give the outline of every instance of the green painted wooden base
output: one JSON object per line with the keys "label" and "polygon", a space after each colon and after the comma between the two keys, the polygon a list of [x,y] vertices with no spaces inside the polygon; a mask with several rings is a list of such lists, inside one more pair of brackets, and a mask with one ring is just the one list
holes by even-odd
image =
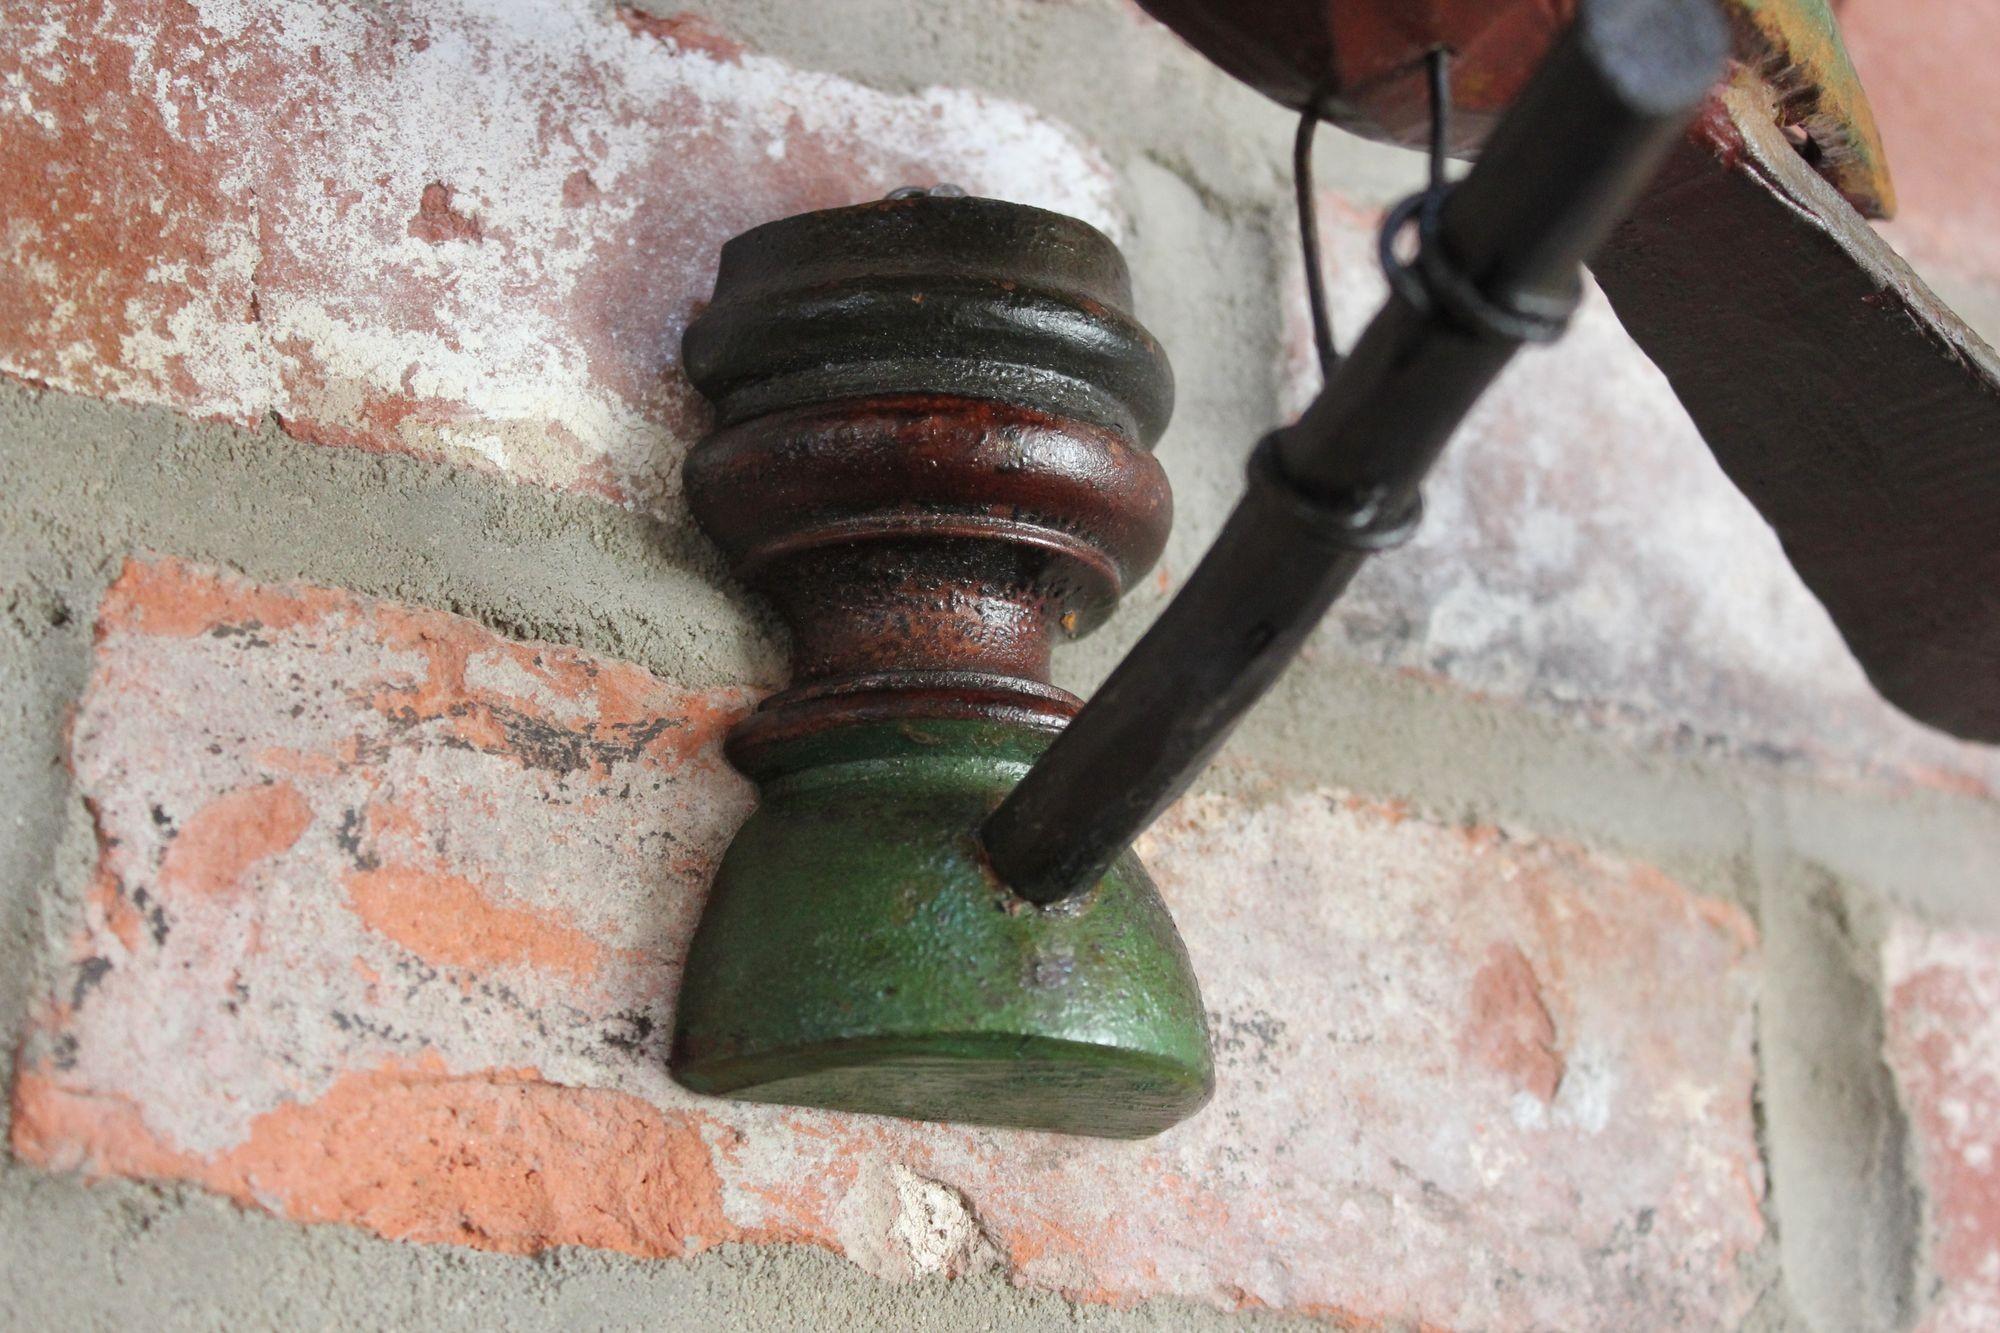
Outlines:
{"label": "green painted wooden base", "polygon": [[1185,947],[1146,872],[1130,854],[1082,899],[1045,911],[1012,896],[984,867],[973,831],[1050,738],[1037,728],[985,721],[860,724],[766,749],[755,766],[764,799],[726,855],[688,956],[676,1022],[673,1075],[693,1091],[757,1101],[1125,1138],[1156,1134],[1190,1115],[1208,1099],[1214,1079],[1204,1013]]}

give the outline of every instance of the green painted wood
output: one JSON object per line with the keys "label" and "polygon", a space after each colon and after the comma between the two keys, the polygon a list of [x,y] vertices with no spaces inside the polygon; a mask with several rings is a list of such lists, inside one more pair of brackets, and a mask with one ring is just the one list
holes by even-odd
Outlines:
{"label": "green painted wood", "polygon": [[1213,1070],[1203,1008],[1188,955],[1150,878],[1130,854],[1090,893],[1057,909],[1039,909],[1007,891],[982,863],[974,830],[1050,739],[1046,729],[1000,722],[955,720],[846,726],[771,749],[756,773],[763,799],[727,853],[687,959],[676,1022],[673,1073],[685,1086],[704,1093],[841,1110],[1127,1138],[1159,1133],[1199,1109],[1213,1090]]}

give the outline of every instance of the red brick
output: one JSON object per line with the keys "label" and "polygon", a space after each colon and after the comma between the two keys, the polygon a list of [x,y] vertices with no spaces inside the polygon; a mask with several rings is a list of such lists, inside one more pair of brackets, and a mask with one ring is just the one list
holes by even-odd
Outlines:
{"label": "red brick", "polygon": [[162,892],[230,893],[241,887],[243,874],[264,859],[290,849],[311,821],[312,812],[291,782],[281,779],[240,788],[216,798],[190,819],[162,859],[159,875]]}
{"label": "red brick", "polygon": [[949,88],[895,97],[746,51],[698,17],[658,19],[588,0],[510,0],[360,8],[300,0],[249,6],[201,0],[61,0],[0,19],[0,371],[60,388],[250,424],[272,414],[301,439],[449,457],[528,481],[658,509],[677,493],[677,463],[701,414],[676,365],[680,330],[710,289],[719,244],[734,232],[787,213],[877,197],[896,185],[944,180],[1116,225],[1109,170],[1068,132],[1015,104]]}
{"label": "red brick", "polygon": [[1928,1307],[1919,1326],[1931,1333],[1983,1333],[2000,1325],[2000,937],[1966,931],[1934,930],[1906,921],[1890,933],[1884,968],[1888,997],[1887,1052],[1915,1143],[1915,1155],[1927,1210],[1929,1278],[1918,1285]]}
{"label": "red brick", "polygon": [[710,872],[749,798],[716,749],[741,693],[686,690],[629,666],[561,648],[508,642],[454,617],[314,588],[262,587],[166,560],[130,565],[101,612],[95,667],[74,727],[73,767],[99,822],[102,862],[75,927],[75,952],[25,1037],[12,1124],[15,1154],[50,1168],[190,1182],[286,1217],[520,1253],[568,1243],[671,1256],[730,1240],[821,1245],[888,1277],[997,1268],[1023,1283],[1116,1303],[1163,1295],[1375,1323],[1503,1328],[1728,1324],[1754,1300],[1763,1185],[1751,1114],[1755,939],[1743,915],[1637,865],[1487,829],[1452,829],[1337,794],[1259,785],[1184,802],[1145,849],[1186,932],[1213,1014],[1221,1070],[1217,1101],[1184,1127],[1138,1145],[917,1124],[700,1100],[670,1083],[661,1057],[679,961]]}

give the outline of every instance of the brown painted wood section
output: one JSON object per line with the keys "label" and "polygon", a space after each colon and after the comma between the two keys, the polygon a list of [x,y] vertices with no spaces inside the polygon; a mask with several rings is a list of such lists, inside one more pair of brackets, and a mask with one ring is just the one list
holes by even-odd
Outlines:
{"label": "brown painted wood section", "polygon": [[[1414,148],[1428,145],[1431,122],[1426,62],[1439,47],[1451,53],[1451,152],[1475,154],[1565,29],[1579,16],[1579,0],[1138,0],[1142,7],[1227,72],[1294,111],[1313,105],[1322,117],[1356,134]],[[1774,89],[1769,114],[1811,142],[1813,164],[1865,217],[1893,216],[1895,195],[1874,115],[1826,0],[1719,0],[1733,31],[1735,56],[1742,69]],[[1600,13],[1641,8],[1648,0],[1590,0]]]}
{"label": "brown painted wood section", "polygon": [[1913,717],[1966,738],[2000,741],[2000,356],[1948,310],[1911,269],[1788,145],[1752,94],[1731,92],[1715,106],[1592,268],[1627,329],[1666,375],[1725,470],[1775,528],[1795,568],[1827,608],[1880,693]]}
{"label": "brown painted wood section", "polygon": [[1230,74],[1294,110],[1315,103],[1326,118],[1363,136],[1414,146],[1427,141],[1429,112],[1423,61],[1430,50],[1441,45],[1454,52],[1454,152],[1475,150],[1500,115],[1522,89],[1574,13],[1574,0],[1235,0],[1140,0],[1141,6]]}

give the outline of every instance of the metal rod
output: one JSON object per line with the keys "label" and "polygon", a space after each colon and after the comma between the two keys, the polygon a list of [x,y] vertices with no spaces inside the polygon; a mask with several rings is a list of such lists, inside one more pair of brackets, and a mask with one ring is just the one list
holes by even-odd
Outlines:
{"label": "metal rod", "polygon": [[1047,905],[1089,888],[1199,773],[1245,711],[1270,687],[1370,554],[1405,537],[1416,518],[1419,485],[1463,417],[1525,339],[1555,332],[1579,295],[1580,269],[1630,206],[1721,70],[1728,34],[1711,0],[1581,0],[1576,20],[1494,132],[1474,170],[1446,193],[1430,192],[1398,214],[1416,220],[1423,244],[1414,263],[1391,266],[1394,292],[1302,419],[1263,441],[1253,458],[1250,488],[1174,602],[981,829],[993,869],[1020,896]]}

